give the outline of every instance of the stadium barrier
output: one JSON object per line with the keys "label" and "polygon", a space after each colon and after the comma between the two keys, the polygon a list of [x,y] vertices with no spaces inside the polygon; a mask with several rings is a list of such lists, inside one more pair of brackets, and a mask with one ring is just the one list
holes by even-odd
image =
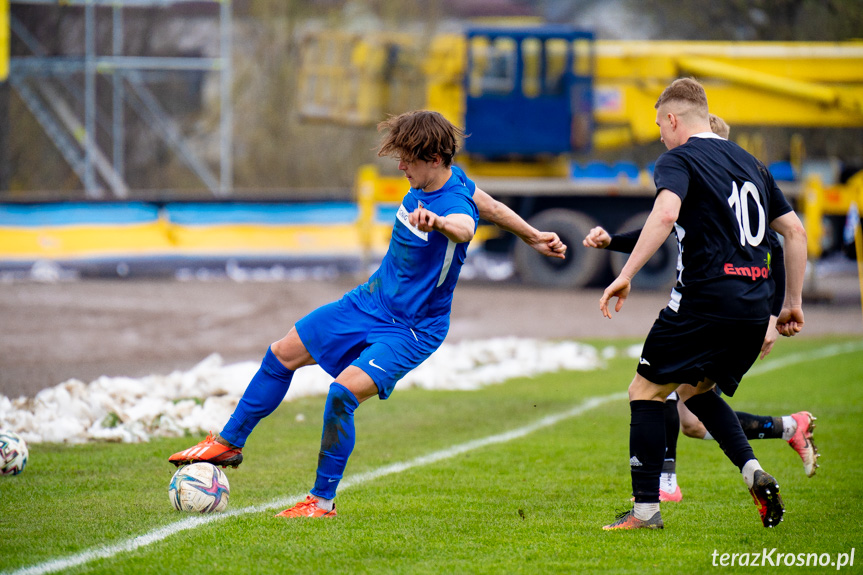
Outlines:
{"label": "stadium barrier", "polygon": [[[242,203],[169,203],[160,205],[143,202],[106,203],[98,202],[43,204],[0,204],[0,263],[46,260],[63,261],[99,258],[134,257],[263,255],[293,256],[360,255],[358,207],[351,203],[286,204]],[[386,221],[387,210],[378,209],[372,226],[386,228],[387,237],[392,225],[392,218]],[[386,249],[378,241],[374,249]]]}

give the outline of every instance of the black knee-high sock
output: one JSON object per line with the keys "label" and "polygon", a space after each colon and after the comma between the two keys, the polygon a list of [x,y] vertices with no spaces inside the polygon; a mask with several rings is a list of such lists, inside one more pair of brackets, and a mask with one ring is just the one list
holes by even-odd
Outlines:
{"label": "black knee-high sock", "polygon": [[635,400],[630,402],[631,414],[630,437],[630,462],[633,494],[636,503],[659,503],[659,482],[665,451],[665,407],[663,402],[646,400]]}
{"label": "black knee-high sock", "polygon": [[781,438],[783,436],[784,426],[781,417],[764,416],[754,415],[743,412],[735,412],[740,422],[747,439]]}
{"label": "black knee-high sock", "polygon": [[675,473],[676,451],[680,429],[680,421],[676,399],[670,399],[665,402],[664,416],[665,418],[665,436],[666,448],[662,472],[666,473]]}
{"label": "black knee-high sock", "polygon": [[708,392],[693,396],[684,403],[704,425],[708,431],[717,441],[729,459],[741,470],[746,462],[755,458],[754,453],[747,440],[737,416],[727,403],[719,396],[712,392]]}

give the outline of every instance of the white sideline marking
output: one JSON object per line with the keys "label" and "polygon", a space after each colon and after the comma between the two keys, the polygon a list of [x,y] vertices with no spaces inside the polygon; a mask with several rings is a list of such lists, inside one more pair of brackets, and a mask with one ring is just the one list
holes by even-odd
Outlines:
{"label": "white sideline marking", "polygon": [[[305,492],[260,505],[233,510],[218,514],[190,517],[142,535],[111,545],[102,546],[65,558],[56,559],[14,571],[9,575],[36,575],[51,573],[134,550],[161,541],[174,534],[212,522],[244,514],[262,512],[270,509],[287,507],[306,496]],[[388,475],[394,474],[454,457],[463,453],[494,444],[507,442],[527,435],[540,429],[554,425],[563,420],[578,416],[607,402],[627,398],[626,391],[604,396],[591,398],[567,411],[548,416],[521,428],[461,444],[404,462],[389,465],[361,474],[347,477],[339,484],[342,490]],[[853,352],[863,349],[863,342],[849,342],[829,346],[806,353],[762,363],[750,369],[746,376],[750,377],[799,363]]]}
{"label": "white sideline marking", "polygon": [[859,341],[853,341],[840,344],[831,345],[805,353],[789,356],[757,365],[753,367],[747,372],[746,377],[750,377],[803,362],[830,357],[847,353],[851,353],[859,350],[863,350],[863,342]]}
{"label": "white sideline marking", "polygon": [[[262,512],[270,509],[286,507],[303,498],[307,492],[274,500],[269,503],[232,510],[223,513],[191,517],[118,543],[101,546],[64,558],[55,559],[11,572],[10,575],[38,575],[68,569],[99,559],[109,558],[124,552],[129,552],[163,540],[179,532],[195,528],[202,525],[240,515]],[[626,391],[604,396],[590,398],[569,410],[542,418],[533,423],[517,429],[460,444],[407,461],[389,465],[364,473],[347,477],[340,484],[340,491],[378,478],[448,459],[486,446],[506,442],[523,437],[540,429],[554,425],[563,420],[575,417],[606,403],[627,398]]]}

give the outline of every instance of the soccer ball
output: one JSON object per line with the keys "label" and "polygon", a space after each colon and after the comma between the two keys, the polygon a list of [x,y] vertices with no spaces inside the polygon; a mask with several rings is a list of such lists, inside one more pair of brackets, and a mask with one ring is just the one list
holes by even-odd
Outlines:
{"label": "soccer ball", "polygon": [[227,477],[222,470],[209,463],[200,462],[180,467],[172,477],[169,488],[169,498],[174,508],[181,511],[203,513],[220,512],[225,510],[228,503],[230,488]]}
{"label": "soccer ball", "polygon": [[26,443],[17,433],[7,430],[0,430],[0,475],[16,475],[22,472],[27,464],[29,452]]}

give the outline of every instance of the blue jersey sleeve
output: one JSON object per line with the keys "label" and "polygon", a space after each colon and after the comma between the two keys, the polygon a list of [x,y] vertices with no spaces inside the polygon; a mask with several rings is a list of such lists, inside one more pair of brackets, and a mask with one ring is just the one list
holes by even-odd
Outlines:
{"label": "blue jersey sleeve", "polygon": [[474,195],[476,188],[476,183],[469,179],[462,169],[457,166],[452,166],[451,169],[453,174],[467,189],[471,197]]}
{"label": "blue jersey sleeve", "polygon": [[[474,220],[475,229],[479,219],[478,209],[473,199],[473,195],[476,189],[475,183],[467,177],[460,168],[453,166],[452,171],[454,181],[450,180],[447,187],[452,191],[441,195],[435,202],[436,213],[440,216],[445,216],[453,214],[465,214],[471,216]],[[459,185],[463,187],[460,190]]]}
{"label": "blue jersey sleeve", "polygon": [[465,214],[470,216],[474,220],[475,228],[479,220],[478,209],[472,199],[461,195],[452,194],[445,202],[440,202],[444,204],[440,210],[438,216],[447,216],[453,214]]}

